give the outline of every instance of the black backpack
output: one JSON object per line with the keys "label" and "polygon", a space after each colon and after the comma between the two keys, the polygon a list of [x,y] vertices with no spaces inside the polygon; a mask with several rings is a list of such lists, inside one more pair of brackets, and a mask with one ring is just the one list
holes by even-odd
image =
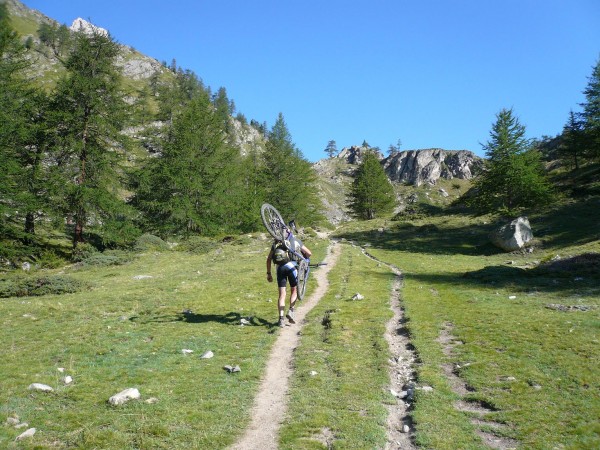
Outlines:
{"label": "black backpack", "polygon": [[278,265],[282,265],[287,263],[291,261],[291,256],[287,246],[286,246],[285,242],[279,241],[273,244],[273,261]]}

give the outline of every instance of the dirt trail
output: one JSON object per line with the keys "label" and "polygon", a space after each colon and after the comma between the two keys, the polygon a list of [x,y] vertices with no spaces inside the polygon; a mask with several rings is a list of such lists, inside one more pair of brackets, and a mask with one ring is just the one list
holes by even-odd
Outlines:
{"label": "dirt trail", "polygon": [[311,295],[300,303],[296,310],[296,324],[284,327],[280,332],[267,363],[265,376],[261,383],[251,414],[251,422],[245,433],[239,441],[229,449],[233,450],[248,450],[252,449],[271,450],[278,449],[278,431],[286,413],[287,407],[287,395],[289,379],[292,374],[292,362],[293,350],[299,345],[299,332],[303,325],[304,318],[326,293],[329,285],[327,278],[329,271],[334,267],[341,252],[339,244],[332,244],[328,249],[328,253],[325,262],[328,264],[313,272],[311,276],[317,280],[317,287]]}

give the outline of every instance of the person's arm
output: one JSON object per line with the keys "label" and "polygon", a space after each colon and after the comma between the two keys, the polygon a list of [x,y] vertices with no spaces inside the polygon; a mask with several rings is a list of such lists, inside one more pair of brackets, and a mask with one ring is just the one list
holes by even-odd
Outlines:
{"label": "person's arm", "polygon": [[271,272],[272,262],[273,253],[273,249],[271,249],[268,255],[266,264],[267,274],[267,279],[270,283],[273,280]]}
{"label": "person's arm", "polygon": [[305,258],[309,258],[312,256],[312,252],[305,246],[303,245],[301,248],[301,252]]}

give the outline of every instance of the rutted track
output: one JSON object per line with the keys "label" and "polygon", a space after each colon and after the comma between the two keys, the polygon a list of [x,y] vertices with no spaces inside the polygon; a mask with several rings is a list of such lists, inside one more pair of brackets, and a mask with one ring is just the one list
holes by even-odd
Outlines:
{"label": "rutted track", "polygon": [[267,364],[265,374],[258,392],[252,409],[250,425],[239,441],[230,448],[234,450],[247,450],[252,449],[273,450],[278,448],[278,432],[287,410],[287,396],[289,380],[293,372],[292,367],[292,361],[293,351],[299,343],[299,332],[304,322],[304,318],[326,293],[329,285],[327,278],[328,273],[335,265],[340,254],[340,245],[332,244],[328,249],[326,260],[327,265],[317,271],[313,275],[317,282],[317,288],[296,310],[296,325],[288,326],[282,329],[275,343]]}

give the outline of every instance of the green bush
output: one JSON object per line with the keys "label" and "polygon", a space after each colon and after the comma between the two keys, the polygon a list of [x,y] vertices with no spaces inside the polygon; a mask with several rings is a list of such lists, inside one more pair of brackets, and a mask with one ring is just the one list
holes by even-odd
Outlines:
{"label": "green bush", "polygon": [[100,267],[116,265],[121,265],[126,263],[132,260],[132,255],[126,252],[117,250],[109,250],[102,253],[96,253],[81,261],[82,265],[87,266],[100,266]]}
{"label": "green bush", "polygon": [[54,251],[49,250],[45,251],[37,258],[36,263],[37,267],[43,269],[55,269],[63,266],[67,263],[64,258],[56,254]]}
{"label": "green bush", "polygon": [[85,283],[63,276],[45,276],[43,277],[35,277],[19,278],[8,280],[4,280],[0,281],[0,298],[33,296],[39,296],[51,294],[57,295],[77,292],[87,287]]}
{"label": "green bush", "polygon": [[177,248],[178,251],[183,251],[196,254],[205,254],[211,251],[219,246],[218,242],[212,239],[202,236],[193,236],[181,242]]}
{"label": "green bush", "polygon": [[98,250],[92,244],[88,243],[78,243],[73,250],[72,255],[72,261],[76,262],[80,262],[90,257],[94,254],[98,252]]}
{"label": "green bush", "polygon": [[159,237],[151,234],[144,234],[135,241],[134,249],[138,251],[161,251],[170,250],[170,245]]}

